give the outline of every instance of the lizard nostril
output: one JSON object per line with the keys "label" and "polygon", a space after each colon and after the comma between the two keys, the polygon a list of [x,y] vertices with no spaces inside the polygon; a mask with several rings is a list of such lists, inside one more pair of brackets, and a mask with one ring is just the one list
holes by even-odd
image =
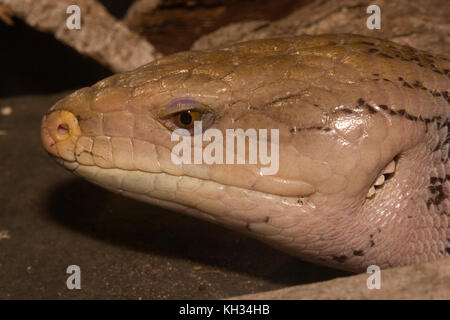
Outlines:
{"label": "lizard nostril", "polygon": [[59,134],[64,135],[68,133],[69,133],[69,125],[67,123],[63,123],[58,126],[57,130]]}
{"label": "lizard nostril", "polygon": [[64,150],[69,150],[73,143],[81,134],[81,129],[78,123],[77,117],[71,112],[64,110],[55,110],[45,116],[44,117],[41,124],[41,138],[45,149],[52,154],[59,156],[56,146],[59,143],[64,143]]}

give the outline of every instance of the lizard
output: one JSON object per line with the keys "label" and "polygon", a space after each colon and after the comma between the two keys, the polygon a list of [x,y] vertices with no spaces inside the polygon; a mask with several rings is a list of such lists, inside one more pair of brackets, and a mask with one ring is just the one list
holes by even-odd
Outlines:
{"label": "lizard", "polygon": [[[329,34],[316,36],[299,36],[247,41],[212,49],[180,52],[154,61],[131,71],[119,73],[77,91],[59,101],[44,115],[41,125],[41,138],[44,148],[64,167],[92,182],[120,194],[197,217],[239,231],[304,260],[340,269],[361,272],[371,265],[387,268],[436,260],[450,255],[449,115],[450,59],[385,40],[350,34]],[[230,129],[276,129],[279,134],[278,148],[279,168],[275,175],[262,174],[263,164],[174,163],[172,156],[176,142],[171,138],[175,130],[182,129],[195,139],[194,125],[196,121],[202,122],[202,132],[211,129],[224,133]]]}

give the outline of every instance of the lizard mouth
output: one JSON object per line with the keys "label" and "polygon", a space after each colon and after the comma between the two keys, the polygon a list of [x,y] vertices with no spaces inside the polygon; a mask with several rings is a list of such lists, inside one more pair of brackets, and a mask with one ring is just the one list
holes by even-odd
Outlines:
{"label": "lizard mouth", "polygon": [[300,235],[315,237],[310,226],[303,223],[301,219],[307,219],[316,225],[325,224],[321,220],[325,218],[316,213],[316,205],[307,197],[285,197],[274,194],[252,190],[188,176],[178,176],[166,173],[155,173],[136,170],[109,169],[91,165],[84,165],[74,161],[68,161],[55,156],[58,163],[76,175],[81,177],[112,192],[140,201],[207,221],[245,234],[289,254],[300,256],[306,260],[313,262],[324,263],[309,255],[296,252],[296,237]]}
{"label": "lizard mouth", "polygon": [[[156,173],[134,170],[126,170],[114,168],[108,169],[90,165],[84,165],[74,161],[69,161],[55,157],[58,163],[75,174],[84,178],[89,181],[113,192],[160,207],[183,213],[250,234],[254,237],[260,238],[267,241],[270,237],[279,235],[282,231],[277,220],[282,219],[290,212],[296,212],[297,215],[314,209],[315,205],[306,198],[292,197],[286,197],[259,191],[247,189],[237,186],[226,185],[216,182],[188,176],[178,176],[162,172]],[[297,222],[292,221],[290,226],[294,227]]]}
{"label": "lizard mouth", "polygon": [[398,157],[395,157],[389,164],[385,166],[381,173],[370,188],[366,196],[366,199],[373,199],[376,195],[377,191],[379,191],[385,184],[390,178],[392,178],[395,173],[397,162]]}

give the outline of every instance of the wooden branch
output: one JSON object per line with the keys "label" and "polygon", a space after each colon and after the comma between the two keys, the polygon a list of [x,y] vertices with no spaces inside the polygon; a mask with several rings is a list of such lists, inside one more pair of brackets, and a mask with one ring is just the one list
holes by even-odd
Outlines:
{"label": "wooden branch", "polygon": [[[32,27],[44,32],[52,33],[57,39],[72,47],[81,53],[91,57],[108,67],[115,72],[130,70],[149,62],[161,56],[150,43],[143,38],[132,32],[123,24],[110,15],[102,5],[94,0],[0,0],[0,4],[7,6],[20,18]],[[65,12],[70,5],[78,5],[81,10],[81,30],[69,30],[66,25],[66,20],[70,15]]]}
{"label": "wooden branch", "polygon": [[13,25],[13,21],[12,19],[13,13],[10,8],[4,5],[0,5],[0,20],[11,26]]}
{"label": "wooden branch", "polygon": [[129,8],[124,18],[124,23],[132,29],[138,29],[140,20],[141,22],[142,16],[150,13],[160,5],[161,0],[136,0]]}
{"label": "wooden branch", "polygon": [[[421,49],[431,51],[435,53],[447,55],[450,50],[450,10],[442,10],[448,6],[448,0],[398,0],[394,1],[386,0],[344,0],[338,1],[329,0],[325,1],[316,1],[294,12],[289,16],[280,20],[260,25],[256,24],[254,28],[247,22],[229,25],[199,39],[191,48],[200,49],[215,47],[235,42],[256,39],[307,34],[314,35],[328,33],[354,33],[392,40],[400,44],[405,44]],[[381,30],[369,30],[366,26],[366,21],[369,16],[366,12],[367,6],[377,4],[381,10]]]}

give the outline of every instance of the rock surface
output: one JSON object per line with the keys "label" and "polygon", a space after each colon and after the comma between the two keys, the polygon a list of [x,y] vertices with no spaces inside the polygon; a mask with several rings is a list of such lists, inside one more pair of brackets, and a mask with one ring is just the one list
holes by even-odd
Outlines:
{"label": "rock surface", "polygon": [[368,290],[367,285],[367,279],[373,274],[363,274],[311,284],[289,287],[277,290],[235,297],[229,299],[245,299],[249,300],[258,299],[281,299],[285,300],[300,299],[450,299],[450,258],[448,258],[430,263],[383,270],[381,270],[381,288]]}

